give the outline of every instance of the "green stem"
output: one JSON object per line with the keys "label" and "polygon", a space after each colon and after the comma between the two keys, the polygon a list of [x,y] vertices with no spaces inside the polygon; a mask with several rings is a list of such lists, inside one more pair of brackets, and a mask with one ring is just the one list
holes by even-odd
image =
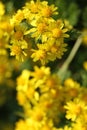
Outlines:
{"label": "green stem", "polygon": [[61,75],[62,77],[66,71],[67,71],[70,64],[76,54],[76,53],[78,50],[82,42],[82,36],[83,35],[79,36],[71,51],[68,57],[65,61],[61,68],[60,69],[57,74],[58,74],[58,77],[59,75],[62,79]]}

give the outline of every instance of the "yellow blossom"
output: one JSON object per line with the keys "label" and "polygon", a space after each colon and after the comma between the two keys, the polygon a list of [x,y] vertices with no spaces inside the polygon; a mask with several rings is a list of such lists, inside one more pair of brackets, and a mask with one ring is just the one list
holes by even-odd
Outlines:
{"label": "yellow blossom", "polygon": [[66,124],[64,127],[65,128],[58,128],[58,130],[74,130],[72,128],[67,126]]}
{"label": "yellow blossom", "polygon": [[87,29],[85,29],[82,31],[83,35],[82,41],[83,45],[87,46]]}
{"label": "yellow blossom", "polygon": [[1,1],[0,3],[0,18],[3,14],[4,16],[5,11],[5,7],[3,3]]}
{"label": "yellow blossom", "polygon": [[37,60],[41,61],[41,62],[43,65],[49,62],[50,61],[54,61],[56,58],[61,59],[63,54],[66,50],[66,48],[65,50],[66,45],[64,42],[63,44],[61,40],[61,42],[52,38],[48,40],[47,41],[47,42],[43,44],[37,44],[38,48],[38,50],[33,50],[33,52],[31,56],[33,59],[33,61],[39,61]]}
{"label": "yellow blossom", "polygon": [[10,21],[11,25],[17,24],[16,25],[18,24],[24,19],[24,15],[23,11],[19,10],[18,10],[16,14],[14,15]]}
{"label": "yellow blossom", "polygon": [[22,120],[20,120],[16,123],[16,127],[15,130],[28,130],[28,123],[27,125],[26,121]]}
{"label": "yellow blossom", "polygon": [[84,69],[87,71],[87,62],[86,60],[83,64]]}
{"label": "yellow blossom", "polygon": [[48,2],[44,1],[42,3],[41,11],[41,15],[45,17],[51,17],[53,15],[58,14],[57,10],[56,12],[57,8],[58,7],[54,7],[54,5],[48,6]]}
{"label": "yellow blossom", "polygon": [[81,89],[80,84],[75,81],[71,78],[69,78],[64,81],[64,86],[65,90],[64,88],[65,98],[68,100],[72,99],[78,96],[81,91]]}
{"label": "yellow blossom", "polygon": [[44,66],[43,66],[40,68],[36,66],[35,65],[34,70],[36,71],[32,72],[32,76],[37,79],[41,79],[45,77],[46,76],[50,75],[50,68],[48,66],[47,68]]}
{"label": "yellow blossom", "polygon": [[80,118],[78,117],[82,115],[84,111],[87,111],[87,107],[85,103],[85,102],[82,101],[78,99],[73,100],[75,101],[71,101],[67,102],[65,106],[64,107],[66,110],[66,118],[68,119],[72,119],[70,120],[74,121],[78,118]]}
{"label": "yellow blossom", "polygon": [[46,52],[43,50],[41,50],[37,49],[39,50],[32,50],[33,52],[31,56],[31,59],[32,57],[34,62],[35,62],[39,60],[40,60],[43,65],[45,64]]}
{"label": "yellow blossom", "polygon": [[17,93],[17,97],[16,98],[18,102],[18,104],[23,106],[26,102],[26,97],[25,97],[23,92],[20,91]]}
{"label": "yellow blossom", "polygon": [[13,56],[16,56],[16,59],[20,61],[24,61],[24,59],[27,55],[25,51],[26,49],[27,51],[28,46],[26,41],[25,40],[21,40],[19,41],[15,39],[12,40],[12,45],[9,46],[9,47],[11,51],[11,53],[9,53]]}
{"label": "yellow blossom", "polygon": [[28,81],[30,74],[31,73],[27,70],[25,70],[21,73],[23,74],[17,78],[17,86],[18,84],[17,90],[20,91],[25,91],[25,93],[28,87]]}
{"label": "yellow blossom", "polygon": [[69,37],[69,35],[65,33],[69,30],[68,29],[64,27],[64,25],[63,21],[59,20],[58,20],[56,21],[55,21],[51,23],[50,22],[49,29],[52,33],[51,34],[52,37],[60,39],[65,37]]}
{"label": "yellow blossom", "polygon": [[31,23],[33,27],[25,32],[25,35],[30,34],[32,38],[35,38],[35,40],[41,39],[43,43],[45,41],[46,41],[49,33],[48,30],[48,22],[45,18],[44,21],[42,18],[38,20],[34,23]]}
{"label": "yellow blossom", "polygon": [[[84,121],[86,120],[80,117],[76,122],[72,124],[72,130],[87,130],[87,122]],[[86,114],[87,116],[87,113],[85,113]]]}

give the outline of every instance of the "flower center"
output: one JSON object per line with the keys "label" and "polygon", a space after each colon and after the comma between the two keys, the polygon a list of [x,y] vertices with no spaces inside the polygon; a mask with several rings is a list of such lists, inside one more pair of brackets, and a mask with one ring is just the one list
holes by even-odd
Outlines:
{"label": "flower center", "polygon": [[42,15],[45,17],[50,17],[52,15],[52,11],[49,7],[45,7],[47,8],[42,9]]}
{"label": "flower center", "polygon": [[19,46],[15,45],[13,46],[12,47],[12,54],[15,55],[20,55],[21,51],[21,48]]}
{"label": "flower center", "polygon": [[43,33],[44,32],[46,28],[46,24],[44,23],[39,23],[37,29],[38,27],[38,31],[41,33]]}
{"label": "flower center", "polygon": [[62,34],[62,30],[58,29],[59,28],[54,28],[52,31],[54,39],[55,38],[60,38]]}

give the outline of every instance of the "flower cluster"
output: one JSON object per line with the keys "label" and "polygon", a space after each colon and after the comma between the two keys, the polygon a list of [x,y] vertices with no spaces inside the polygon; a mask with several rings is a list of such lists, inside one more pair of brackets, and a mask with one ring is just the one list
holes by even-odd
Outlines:
{"label": "flower cluster", "polygon": [[53,5],[48,5],[48,2],[46,1],[39,2],[41,1],[34,2],[33,0],[31,1],[26,3],[24,7],[23,8],[18,10],[16,14],[14,15],[10,21],[10,22],[13,27],[13,33],[11,37],[10,45],[11,55],[16,56],[16,59],[23,61],[26,57],[30,57],[33,58],[33,61],[40,61],[43,65],[49,62],[49,61],[53,61],[57,58],[61,58],[63,54],[66,50],[65,46],[68,44],[64,43],[64,39],[68,37],[69,37],[69,35],[65,33],[71,28],[70,25],[60,19],[55,19],[55,15],[57,15],[58,14],[57,9],[58,8]]}
{"label": "flower cluster", "polygon": [[[55,74],[51,75],[51,73],[49,67],[41,66],[43,67],[39,68],[36,66],[35,65],[34,72],[32,71],[27,70],[23,70],[22,74],[17,78],[17,98],[18,102],[24,109],[24,121],[22,120],[18,122],[17,123],[16,130],[22,128],[23,130],[30,129],[35,130],[44,129],[42,130],[48,129],[57,130],[55,129],[53,124],[59,122],[59,118],[58,120],[57,118],[60,113],[58,111],[60,104],[61,99],[62,101],[61,88],[60,81]],[[22,125],[24,126],[22,127],[21,125]]]}
{"label": "flower cluster", "polygon": [[[23,119],[21,119],[16,123],[16,127],[15,130],[25,130],[29,129],[34,130],[76,130],[78,127],[78,130],[83,129],[85,130],[87,128],[86,124],[87,124],[87,100],[87,91],[85,87],[81,87],[79,83],[70,78],[65,80],[64,84],[62,86],[60,80],[56,74],[52,74],[49,68],[44,66],[40,67],[35,66],[34,71],[24,70],[23,71],[21,75],[17,78],[17,98],[19,105],[21,105],[22,106],[24,110],[24,114],[22,115]],[[65,122],[69,120],[69,124],[67,126],[66,122],[64,127],[62,123],[62,128],[61,126],[62,120],[65,120]]]}

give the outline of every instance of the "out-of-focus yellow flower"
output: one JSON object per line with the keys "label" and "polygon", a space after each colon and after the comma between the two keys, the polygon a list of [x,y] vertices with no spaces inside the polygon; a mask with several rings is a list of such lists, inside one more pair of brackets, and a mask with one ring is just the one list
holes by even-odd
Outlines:
{"label": "out-of-focus yellow flower", "polygon": [[5,11],[5,7],[3,3],[1,1],[0,3],[0,18],[3,14],[4,16]]}
{"label": "out-of-focus yellow flower", "polygon": [[18,92],[17,95],[16,99],[17,99],[19,105],[22,106],[26,103],[26,97],[25,97],[23,92]]}
{"label": "out-of-focus yellow flower", "polygon": [[72,128],[66,125],[65,124],[64,128],[58,128],[58,130],[74,130]]}
{"label": "out-of-focus yellow flower", "polygon": [[27,70],[25,70],[21,73],[23,74],[17,78],[17,82],[18,88],[17,86],[17,91],[26,91],[28,87],[28,82],[30,81],[28,81],[30,74],[31,73]]}
{"label": "out-of-focus yellow flower", "polygon": [[[40,67],[35,66],[34,71],[24,70],[21,75],[17,78],[17,98],[19,105],[23,106],[25,114],[25,116],[29,117],[28,121],[27,119],[28,125],[31,121],[31,125],[30,123],[29,128],[31,128],[31,126],[33,123],[34,121],[34,125],[33,125],[35,129],[38,128],[38,129],[43,128],[43,126],[46,122],[46,120],[51,119],[53,123],[54,122],[59,122],[59,118],[57,119],[56,117],[58,116],[59,103],[57,102],[61,101],[62,95],[61,97],[61,92],[60,81],[58,77],[54,74],[55,75],[51,75],[50,68],[48,67],[43,66],[39,68]],[[52,128],[52,130],[56,130],[54,128],[56,127],[52,126],[46,128]],[[50,96],[50,100],[49,98]],[[57,107],[58,109],[56,109]],[[40,108],[42,109],[39,109]]]}
{"label": "out-of-focus yellow flower", "polygon": [[84,69],[87,71],[87,62],[86,60],[83,64]]}
{"label": "out-of-focus yellow flower", "polygon": [[64,19],[64,24],[65,26],[68,30],[69,32],[72,28],[73,30],[73,27],[67,19]]}
{"label": "out-of-focus yellow flower", "polygon": [[83,37],[82,41],[83,45],[87,46],[87,29],[85,29],[81,32],[83,33]]}
{"label": "out-of-focus yellow flower", "polygon": [[16,14],[14,15],[10,21],[11,25],[13,26],[14,25],[18,25],[24,18],[24,14],[22,10],[18,10]]}
{"label": "out-of-focus yellow flower", "polygon": [[81,91],[81,89],[80,84],[75,81],[71,78],[69,78],[65,80],[64,83],[64,89],[65,87],[64,91],[66,100],[69,100],[74,98],[78,96]]}
{"label": "out-of-focus yellow flower", "polygon": [[[16,123],[16,127],[15,130],[28,130],[28,123],[27,125],[26,121],[22,120],[20,120]],[[31,130],[32,130],[32,129],[31,128]]]}
{"label": "out-of-focus yellow flower", "polygon": [[[80,117],[81,118],[77,119],[78,120],[74,123],[72,123],[72,127],[74,127],[71,129],[76,130],[86,130],[87,128],[87,122],[85,122],[85,119]],[[84,114],[87,115],[87,113]]]}
{"label": "out-of-focus yellow flower", "polygon": [[12,71],[11,64],[10,63],[10,59],[9,61],[8,57],[1,55],[0,58],[0,83],[6,82],[5,81],[5,80],[11,77]]}
{"label": "out-of-focus yellow flower", "polygon": [[45,77],[45,76],[49,76],[50,74],[50,68],[48,66],[47,68],[44,66],[43,66],[40,68],[36,66],[34,68],[34,72],[32,72],[32,76],[38,80],[39,79],[41,79]]}
{"label": "out-of-focus yellow flower", "polygon": [[44,17],[51,17],[53,15],[58,14],[57,10],[56,12],[57,9],[58,8],[53,5],[51,5],[49,6],[47,1],[43,1],[42,4],[41,11],[41,15]]}
{"label": "out-of-focus yellow flower", "polygon": [[87,111],[87,107],[85,103],[85,102],[82,101],[78,99],[76,99],[73,101],[67,102],[65,106],[64,107],[66,110],[66,118],[68,119],[72,119],[70,120],[74,121],[78,118],[86,111]]}

